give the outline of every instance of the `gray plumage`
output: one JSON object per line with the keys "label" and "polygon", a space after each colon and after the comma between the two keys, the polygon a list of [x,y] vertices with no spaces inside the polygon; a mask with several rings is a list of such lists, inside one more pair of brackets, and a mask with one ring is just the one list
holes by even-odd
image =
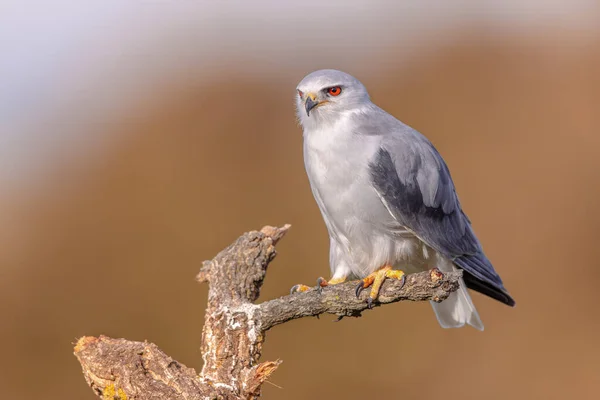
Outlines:
{"label": "gray plumage", "polygon": [[[321,211],[330,236],[330,266],[334,278],[363,277],[387,264],[409,273],[437,267],[444,273],[459,267],[464,270],[464,280],[459,291],[442,303],[431,303],[442,327],[459,327],[467,323],[482,330],[483,326],[464,284],[511,306],[515,304],[503,285],[502,281],[485,255],[467,217],[462,210],[448,169],[443,159],[427,138],[373,104],[364,86],[352,76],[336,70],[321,70],[308,75],[298,85],[297,114],[303,128],[305,165],[313,193]],[[340,95],[328,94],[328,89],[340,87]]]}

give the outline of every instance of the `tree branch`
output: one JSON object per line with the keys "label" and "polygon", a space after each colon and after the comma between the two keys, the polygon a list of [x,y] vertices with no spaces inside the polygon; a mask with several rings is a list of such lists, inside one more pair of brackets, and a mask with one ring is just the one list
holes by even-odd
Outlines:
{"label": "tree branch", "polygon": [[[85,379],[98,396],[108,399],[254,399],[259,396],[261,387],[282,361],[259,362],[266,331],[277,325],[293,319],[329,313],[339,316],[359,316],[367,307],[365,292],[359,299],[354,294],[356,281],[325,287],[321,293],[311,290],[286,296],[256,305],[268,266],[276,254],[275,245],[289,229],[287,225],[281,228],[265,227],[259,232],[253,231],[244,234],[210,261],[205,261],[197,277],[199,282],[209,282],[209,293],[201,344],[201,351],[204,363],[200,374],[170,358],[153,344],[103,337],[82,337],[75,346],[75,354],[82,366]],[[461,273],[442,274],[437,269],[408,276],[403,286],[399,281],[387,280],[382,287],[375,306],[406,300],[415,301],[442,301],[458,288]]]}
{"label": "tree branch", "polygon": [[[260,324],[261,328],[266,331],[276,325],[295,319],[310,316],[317,316],[325,313],[332,314],[342,317],[349,316],[358,318],[367,307],[366,299],[369,291],[364,291],[358,299],[355,295],[356,281],[325,287],[320,295],[316,289],[302,293],[298,293],[265,302],[258,307]],[[443,275],[437,269],[409,275],[404,285],[398,280],[385,280],[379,293],[377,302],[373,304],[375,307],[400,301],[422,301],[431,300],[439,302],[446,299],[452,292],[458,289],[458,281],[463,273],[459,271]]]}

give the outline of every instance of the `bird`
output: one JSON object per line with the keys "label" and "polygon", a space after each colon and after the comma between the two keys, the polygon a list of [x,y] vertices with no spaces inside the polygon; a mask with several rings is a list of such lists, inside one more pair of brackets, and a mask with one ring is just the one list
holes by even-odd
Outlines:
{"label": "bird", "polygon": [[[444,328],[456,328],[468,325],[483,331],[484,326],[467,289],[472,289],[510,306],[516,305],[476,237],[470,220],[462,209],[447,164],[432,143],[423,135],[374,104],[365,86],[356,78],[342,71],[325,69],[310,73],[297,84],[295,98],[297,118],[303,131],[303,152],[305,168],[313,195],[320,210],[329,235],[331,276],[329,280],[319,277],[316,284],[318,289],[358,278],[357,294],[370,287],[370,293],[366,301],[371,309],[385,279],[405,280],[406,274],[437,268],[440,272],[463,271],[458,290],[441,303],[431,302],[439,324]],[[309,286],[298,284],[290,292],[309,291]]]}

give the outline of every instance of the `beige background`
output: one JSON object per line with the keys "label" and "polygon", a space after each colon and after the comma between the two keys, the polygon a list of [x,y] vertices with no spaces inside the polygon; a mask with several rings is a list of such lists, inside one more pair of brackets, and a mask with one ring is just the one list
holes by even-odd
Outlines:
{"label": "beige background", "polygon": [[[273,329],[268,335],[262,359],[284,359],[280,368],[264,389],[264,399],[349,399],[380,398],[593,399],[600,389],[600,316],[596,294],[600,278],[598,237],[600,188],[600,38],[547,29],[500,36],[475,23],[445,32],[424,51],[406,58],[404,45],[389,46],[368,61],[379,68],[371,68],[358,61],[330,65],[358,75],[376,103],[429,137],[448,161],[463,204],[487,252],[518,304],[514,310],[477,294],[473,296],[486,327],[484,334],[471,329],[441,330],[428,304],[397,304],[365,313],[363,318],[331,323],[329,318],[298,320]],[[48,126],[48,135],[72,128],[111,134],[111,144],[89,154],[76,147],[93,136],[62,137],[58,152],[24,188],[5,182],[1,203],[0,288],[3,398],[95,398],[86,386],[71,349],[81,335],[104,335],[151,341],[184,364],[201,369],[199,345],[207,288],[193,282],[199,266],[243,232],[269,224],[293,224],[266,279],[261,300],[283,295],[294,283],[312,283],[319,275],[328,275],[328,239],[303,169],[301,131],[295,123],[293,105],[294,87],[304,74],[324,66],[315,60],[313,67],[274,66],[266,60],[263,68],[251,74],[240,73],[244,65],[231,61],[208,79],[194,79],[194,71],[165,73],[153,85],[153,96],[139,96],[125,115],[73,123],[58,119]],[[297,57],[311,57],[309,45]]]}

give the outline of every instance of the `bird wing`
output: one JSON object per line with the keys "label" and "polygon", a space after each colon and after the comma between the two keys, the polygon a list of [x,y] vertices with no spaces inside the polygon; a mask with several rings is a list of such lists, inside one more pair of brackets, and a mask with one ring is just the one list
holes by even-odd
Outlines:
{"label": "bird wing", "polygon": [[485,255],[466,215],[462,211],[448,167],[431,142],[415,130],[397,121],[402,124],[390,134],[382,135],[381,145],[369,165],[372,184],[382,201],[394,218],[428,245],[450,259],[468,273],[465,277],[468,286],[505,303],[513,305],[514,301],[506,292],[501,279]]}

